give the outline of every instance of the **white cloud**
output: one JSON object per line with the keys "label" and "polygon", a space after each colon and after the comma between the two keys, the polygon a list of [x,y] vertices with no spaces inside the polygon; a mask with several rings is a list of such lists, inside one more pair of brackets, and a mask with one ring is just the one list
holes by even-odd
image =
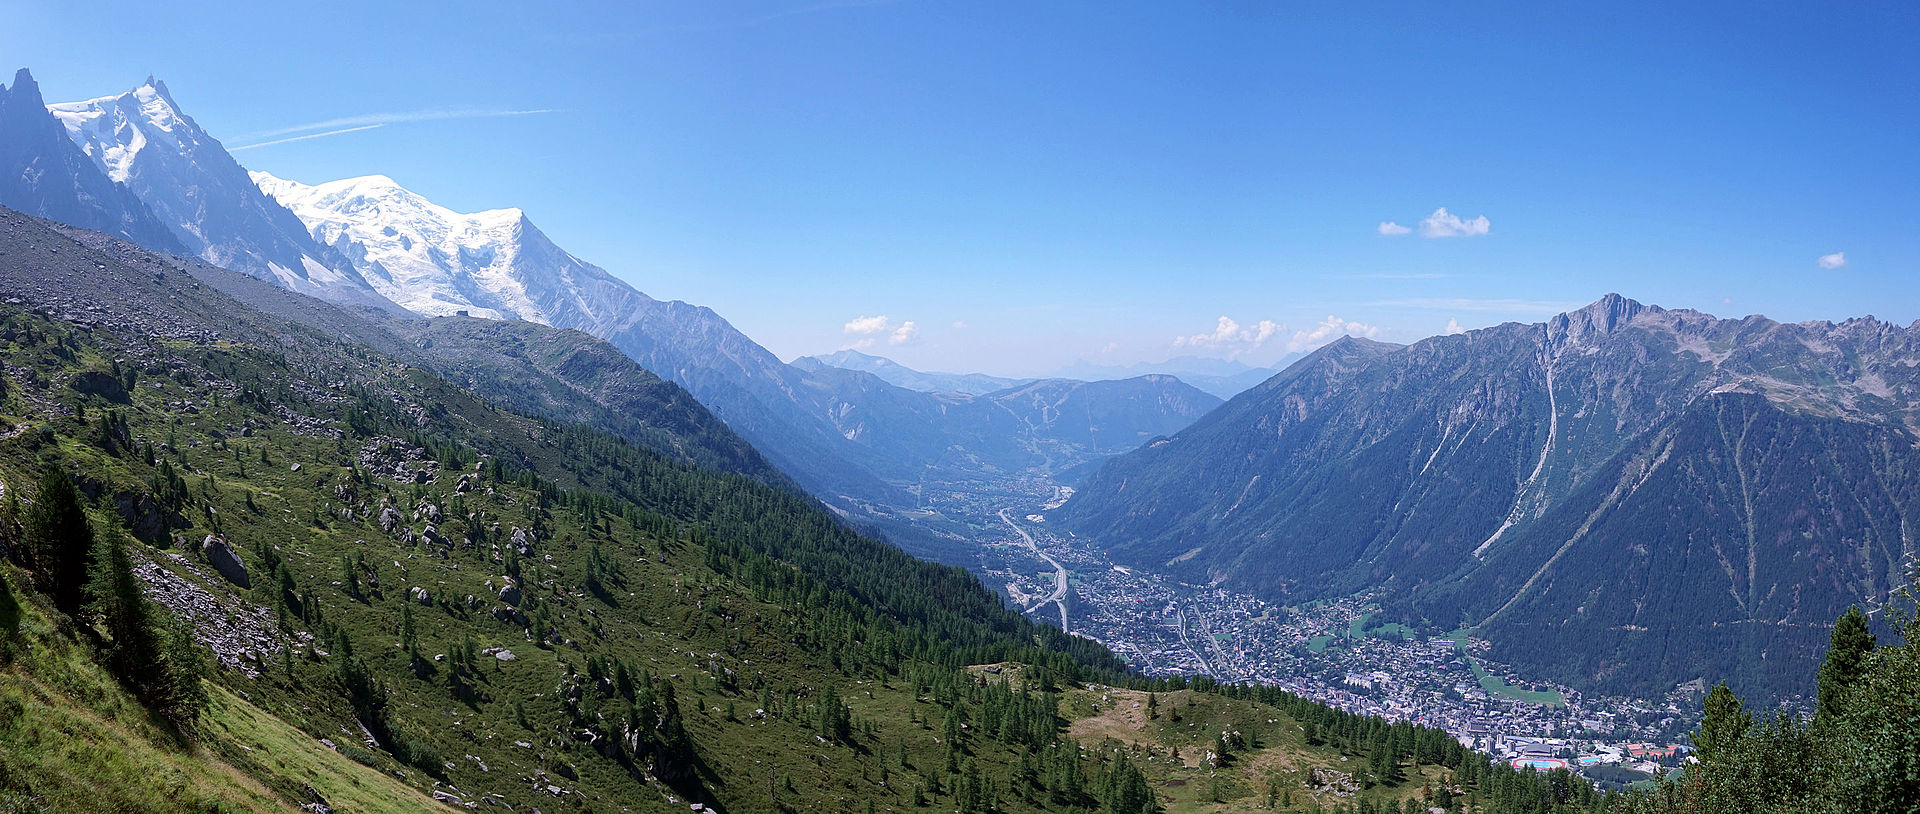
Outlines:
{"label": "white cloud", "polygon": [[1445,334],[1450,335],[1454,335],[1464,333],[1466,329],[1461,324],[1457,318],[1450,317],[1445,327]]}
{"label": "white cloud", "polygon": [[1440,207],[1419,223],[1419,230],[1422,237],[1433,238],[1481,236],[1490,233],[1490,220],[1483,215],[1470,219],[1463,219],[1449,212],[1446,207]]}
{"label": "white cloud", "polygon": [[1177,337],[1173,343],[1176,348],[1215,349],[1227,350],[1236,353],[1258,347],[1274,336],[1286,330],[1286,325],[1269,320],[1262,320],[1251,326],[1243,327],[1229,316],[1219,316],[1214,332]]}
{"label": "white cloud", "polygon": [[1822,269],[1831,270],[1838,269],[1846,265],[1846,259],[1844,251],[1824,255],[1818,258],[1817,263]]}
{"label": "white cloud", "polygon": [[1381,329],[1377,326],[1345,320],[1333,315],[1329,315],[1310,330],[1296,331],[1288,341],[1287,348],[1289,352],[1299,352],[1321,346],[1341,336],[1348,335],[1370,337],[1377,335]]}
{"label": "white cloud", "polygon": [[841,346],[840,350],[864,350],[872,347],[875,343],[874,337],[865,337],[845,345]]}
{"label": "white cloud", "polygon": [[967,322],[963,320],[957,320],[952,323],[952,328],[959,330],[966,330],[969,326]]}
{"label": "white cloud", "polygon": [[1384,236],[1397,236],[1409,234],[1412,229],[1392,221],[1383,221],[1378,225],[1377,230],[1378,234]]}
{"label": "white cloud", "polygon": [[887,341],[892,345],[901,345],[910,342],[917,336],[918,328],[914,321],[908,320],[902,322],[892,333]]}
{"label": "white cloud", "polygon": [[861,316],[847,322],[843,327],[843,333],[862,335],[884,333],[893,327],[890,318],[884,314],[876,316]]}

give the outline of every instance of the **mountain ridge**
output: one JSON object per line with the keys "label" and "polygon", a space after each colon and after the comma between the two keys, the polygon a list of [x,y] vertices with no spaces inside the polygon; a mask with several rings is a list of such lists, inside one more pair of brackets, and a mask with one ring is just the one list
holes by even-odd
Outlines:
{"label": "mountain ridge", "polygon": [[[1749,534],[1772,504],[1820,507],[1824,517],[1854,517],[1851,500],[1894,507],[1895,517],[1920,518],[1920,507],[1896,473],[1920,462],[1915,446],[1920,332],[1870,320],[1791,324],[1755,317],[1722,320],[1694,311],[1668,310],[1613,295],[1541,323],[1512,323],[1396,347],[1348,339],[1328,345],[1163,442],[1111,460],[1052,516],[1127,561],[1168,568],[1196,582],[1217,582],[1292,602],[1385,587],[1403,619],[1439,627],[1480,626],[1500,657],[1583,687],[1656,693],[1710,672],[1685,658],[1647,655],[1655,639],[1625,635],[1628,628],[1651,628],[1658,637],[1714,629],[1707,621],[1824,623],[1850,603],[1884,598],[1913,542],[1909,522],[1848,524],[1803,518],[1797,525],[1814,539],[1848,538],[1866,555],[1834,565],[1842,580],[1813,581],[1819,565],[1778,541]],[[1654,559],[1730,563],[1695,575],[1683,612],[1652,620],[1619,606],[1552,624],[1518,613],[1563,590],[1639,596],[1637,568],[1574,569],[1625,537]],[[1647,479],[1715,467],[1740,488],[1737,495],[1691,487],[1668,504],[1648,505]],[[1776,695],[1805,689],[1767,683],[1787,668],[1763,663],[1760,633],[1748,632],[1728,673]],[[1732,611],[1699,597],[1715,585],[1743,595],[1759,582],[1795,591],[1792,609],[1745,602]],[[1616,653],[1611,667],[1549,657],[1533,625],[1593,650]],[[1712,444],[1698,436],[1733,414],[1762,433]],[[1762,482],[1763,460],[1828,476]],[[1781,640],[1796,663],[1816,652],[1809,633]],[[1788,446],[1808,450],[1804,461],[1784,461],[1760,453]],[[1643,674],[1621,672],[1620,653],[1644,656]],[[1807,437],[1833,437],[1836,445],[1792,446]],[[1645,534],[1626,533],[1629,515]]]}

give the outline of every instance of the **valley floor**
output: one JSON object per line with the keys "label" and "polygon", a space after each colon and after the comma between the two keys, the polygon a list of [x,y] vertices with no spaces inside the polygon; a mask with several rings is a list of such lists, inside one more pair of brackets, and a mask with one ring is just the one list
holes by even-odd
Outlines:
{"label": "valley floor", "polygon": [[1533,754],[1570,755],[1565,761],[1611,777],[1651,774],[1694,723],[1697,697],[1682,688],[1661,699],[1592,698],[1566,687],[1518,675],[1485,657],[1486,645],[1465,631],[1420,633],[1402,625],[1376,623],[1376,597],[1366,594],[1290,608],[1217,587],[1187,584],[1158,573],[1115,563],[1090,542],[1048,527],[1045,514],[1054,484],[1034,482],[987,497],[951,499],[952,514],[968,518],[981,536],[973,567],[1035,620],[1053,621],[1064,612],[1074,634],[1098,640],[1143,673],[1154,676],[1207,675],[1221,681],[1271,685],[1349,711],[1440,728],[1497,757],[1520,761]]}

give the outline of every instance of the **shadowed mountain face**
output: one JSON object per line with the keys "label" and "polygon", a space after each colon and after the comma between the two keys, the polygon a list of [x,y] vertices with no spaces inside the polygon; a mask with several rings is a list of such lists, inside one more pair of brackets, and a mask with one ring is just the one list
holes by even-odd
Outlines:
{"label": "shadowed mountain face", "polygon": [[1703,675],[1731,675],[1772,693],[1799,692],[1829,624],[1847,605],[1884,599],[1920,536],[1920,450],[1915,449],[1920,331],[1861,318],[1843,323],[1780,324],[1759,316],[1731,321],[1609,297],[1540,325],[1511,324],[1399,347],[1347,339],[1328,346],[1166,441],[1112,460],[1056,515],[1073,529],[1127,560],[1294,601],[1384,586],[1400,616],[1445,628],[1472,626],[1496,644],[1496,656],[1588,687],[1648,694]]}
{"label": "shadowed mountain face", "polygon": [[93,160],[69,139],[63,126],[46,108],[37,83],[25,68],[17,73],[11,88],[0,87],[0,204],[26,213],[104,232],[158,251],[181,253],[186,249],[132,192],[110,179]]}

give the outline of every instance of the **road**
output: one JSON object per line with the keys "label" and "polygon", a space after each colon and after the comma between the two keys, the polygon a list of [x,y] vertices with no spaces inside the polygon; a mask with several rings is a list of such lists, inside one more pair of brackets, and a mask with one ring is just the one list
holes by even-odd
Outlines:
{"label": "road", "polygon": [[1034,605],[1034,609],[1051,601],[1058,606],[1060,614],[1060,626],[1063,631],[1069,631],[1067,608],[1064,600],[1068,589],[1068,573],[1066,568],[1059,562],[1039,548],[1030,534],[1012,519],[1007,508],[999,511],[1000,518],[1019,534],[1028,548],[1037,556],[1047,561],[1055,570],[1055,588],[1052,594]]}
{"label": "road", "polygon": [[1187,633],[1187,620],[1183,606],[1176,606],[1176,625],[1182,646],[1201,666],[1201,673],[1211,676],[1216,676],[1208,661],[1192,644]]}

